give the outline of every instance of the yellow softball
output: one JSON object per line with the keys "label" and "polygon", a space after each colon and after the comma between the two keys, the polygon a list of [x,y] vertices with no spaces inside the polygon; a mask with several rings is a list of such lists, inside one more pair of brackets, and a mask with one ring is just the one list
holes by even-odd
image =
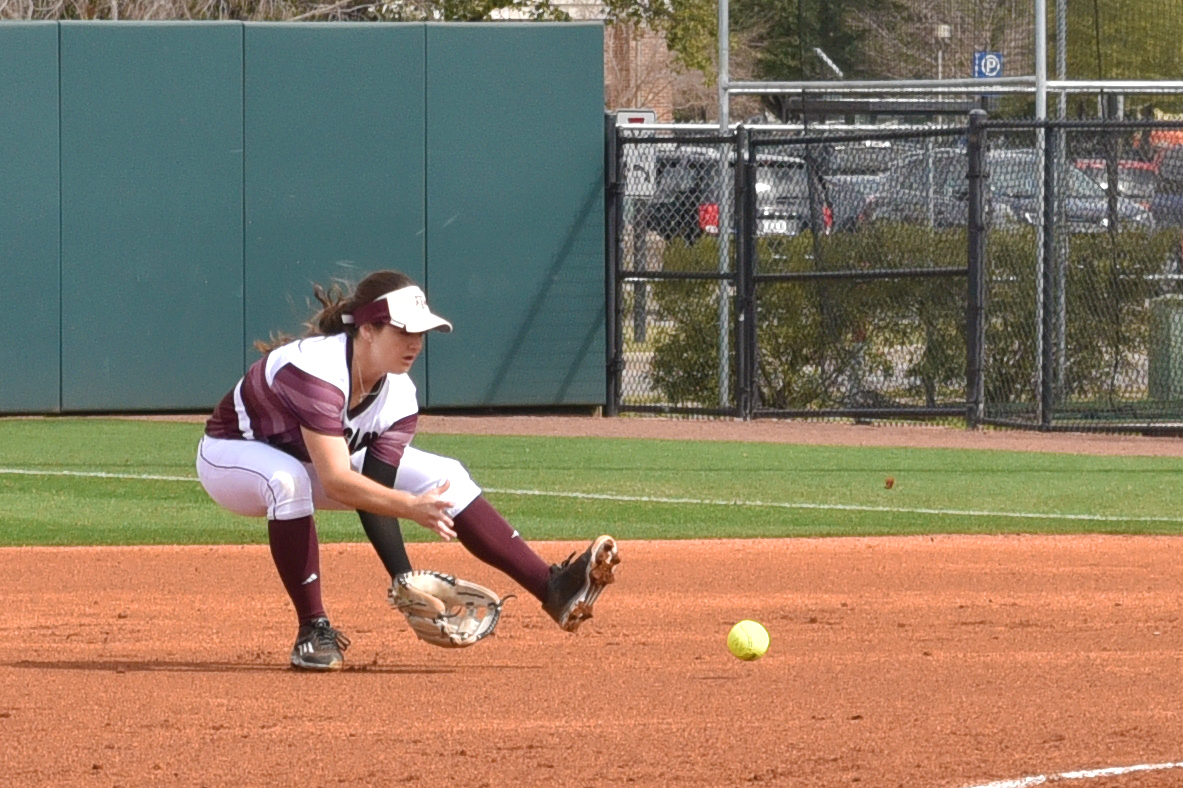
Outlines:
{"label": "yellow softball", "polygon": [[751,620],[741,620],[731,628],[727,638],[727,645],[730,652],[739,659],[746,661],[752,661],[758,659],[764,655],[769,647],[770,639],[767,630],[758,622]]}

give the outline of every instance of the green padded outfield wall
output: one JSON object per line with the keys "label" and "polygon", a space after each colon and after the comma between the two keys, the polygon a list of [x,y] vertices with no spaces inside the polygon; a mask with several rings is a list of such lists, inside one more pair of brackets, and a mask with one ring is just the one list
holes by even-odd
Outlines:
{"label": "green padded outfield wall", "polygon": [[431,339],[429,405],[433,407],[598,404],[604,402],[603,35],[600,24],[427,24],[427,251],[429,296],[434,307],[454,322],[455,332]]}
{"label": "green padded outfield wall", "polygon": [[236,23],[61,22],[61,85],[62,407],[66,411],[209,408],[242,370],[242,24]]}
{"label": "green padded outfield wall", "polygon": [[83,21],[0,24],[1,139],[22,153],[0,164],[0,180],[10,201],[0,221],[10,308],[0,314],[6,369],[0,412],[208,411],[257,355],[251,344],[275,332],[298,333],[310,312],[311,284],[353,281],[375,268],[398,267],[425,285],[435,308],[457,324],[454,335],[433,335],[414,374],[427,408],[600,404],[604,395],[602,152],[603,104],[602,27],[597,23],[392,24]]}
{"label": "green padded outfield wall", "polygon": [[[370,270],[396,267],[421,282],[424,276],[424,26],[420,24],[246,24],[245,28],[246,249],[246,363],[259,357],[252,344],[277,330],[298,336],[313,308],[312,283],[329,286],[335,278],[354,283]],[[416,383],[423,389],[423,361],[415,369]]]}
{"label": "green padded outfield wall", "polygon": [[0,412],[54,412],[60,409],[60,318],[58,148],[58,25],[54,23],[5,23],[0,29],[0,137],[0,148],[7,153],[0,159],[0,191],[4,196],[4,208],[0,212],[0,269],[3,273],[3,340],[0,344]]}

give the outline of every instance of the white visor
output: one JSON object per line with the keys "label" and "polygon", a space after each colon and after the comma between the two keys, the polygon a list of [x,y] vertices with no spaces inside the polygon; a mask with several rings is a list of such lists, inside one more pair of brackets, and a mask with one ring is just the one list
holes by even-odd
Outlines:
{"label": "white visor", "polygon": [[424,292],[418,286],[409,286],[388,293],[368,304],[355,310],[353,314],[343,316],[344,322],[360,325],[368,323],[387,323],[402,328],[410,333],[423,333],[433,330],[438,330],[446,333],[452,331],[452,323],[431,312],[428,306]]}

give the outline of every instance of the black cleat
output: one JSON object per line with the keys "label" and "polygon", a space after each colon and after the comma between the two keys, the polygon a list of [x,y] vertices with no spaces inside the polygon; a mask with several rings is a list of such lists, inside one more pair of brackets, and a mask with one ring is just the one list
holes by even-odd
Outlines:
{"label": "black cleat", "polygon": [[321,617],[301,626],[291,654],[291,664],[294,668],[306,670],[325,671],[339,670],[344,666],[343,651],[347,649],[350,643],[349,639],[332,627],[327,618]]}
{"label": "black cleat", "polygon": [[615,580],[614,571],[620,561],[615,540],[609,536],[599,536],[583,554],[576,558],[574,553],[561,564],[551,566],[546,601],[542,607],[562,629],[569,632],[575,632],[583,621],[592,617],[594,603],[604,588]]}

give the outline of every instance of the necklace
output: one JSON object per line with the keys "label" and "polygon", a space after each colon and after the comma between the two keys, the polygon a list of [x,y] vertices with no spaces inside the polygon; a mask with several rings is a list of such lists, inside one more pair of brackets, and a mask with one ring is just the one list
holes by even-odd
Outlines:
{"label": "necklace", "polygon": [[352,386],[351,397],[351,404],[355,406],[360,403],[367,393],[363,387],[362,375],[356,356],[353,360],[353,366],[351,372],[351,382]]}

